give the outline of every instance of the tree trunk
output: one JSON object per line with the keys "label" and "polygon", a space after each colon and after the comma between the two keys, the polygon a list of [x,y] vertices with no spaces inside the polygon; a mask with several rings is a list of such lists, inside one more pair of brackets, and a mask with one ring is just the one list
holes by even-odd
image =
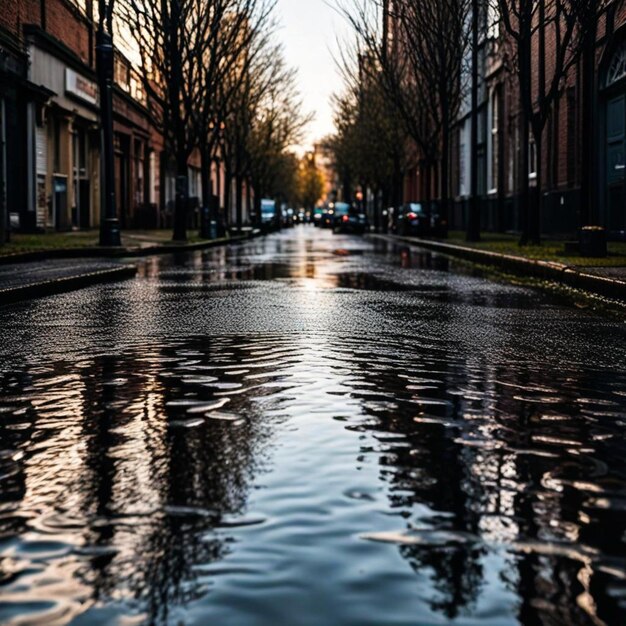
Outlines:
{"label": "tree trunk", "polygon": [[243,225],[243,180],[241,174],[237,173],[235,177],[236,185],[236,223],[238,232],[241,232]]}
{"label": "tree trunk", "polygon": [[518,173],[519,177],[519,193],[518,197],[521,226],[521,232],[520,245],[527,245],[529,238],[529,217],[528,213],[529,209],[530,192],[529,181],[529,142],[530,136],[528,120],[523,110],[520,113],[520,169]]}
{"label": "tree trunk", "polygon": [[201,219],[201,236],[205,238],[210,237],[210,222],[215,219],[211,213],[210,208],[213,204],[212,200],[213,190],[211,175],[212,161],[208,147],[206,145],[201,148],[201,174],[202,196]]}
{"label": "tree trunk", "polygon": [[439,211],[439,215],[442,221],[448,224],[448,217],[450,198],[450,183],[449,179],[450,165],[450,129],[449,108],[447,103],[444,103],[443,111],[442,149],[440,190],[441,196]]}
{"label": "tree trunk", "polygon": [[245,178],[246,192],[246,208],[249,220],[251,225],[255,224],[252,218],[253,207],[252,198],[252,190],[249,178],[247,177]]}
{"label": "tree trunk", "polygon": [[403,184],[403,173],[401,168],[399,159],[395,158],[394,161],[394,169],[392,181],[391,198],[391,204],[396,210],[401,204],[403,200],[402,186]]}
{"label": "tree trunk", "polygon": [[432,189],[432,172],[433,166],[429,161],[425,161],[423,165],[423,184],[424,194],[423,198],[425,206],[425,212],[429,219],[431,215]]}
{"label": "tree trunk", "polygon": [[533,134],[535,142],[536,158],[536,168],[535,191],[532,198],[530,198],[528,216],[529,220],[528,227],[528,242],[534,245],[539,245],[541,241],[541,220],[543,200],[543,191],[542,187],[543,175],[543,129],[537,129]]}
{"label": "tree trunk", "polygon": [[181,151],[177,156],[176,163],[177,163],[176,174],[176,192],[174,218],[174,224],[173,241],[187,241],[187,220],[188,198],[188,181],[187,154]]}
{"label": "tree trunk", "polygon": [[231,207],[232,185],[232,181],[233,177],[229,165],[225,162],[224,177],[224,212],[225,226],[227,230],[230,226],[231,218]]}

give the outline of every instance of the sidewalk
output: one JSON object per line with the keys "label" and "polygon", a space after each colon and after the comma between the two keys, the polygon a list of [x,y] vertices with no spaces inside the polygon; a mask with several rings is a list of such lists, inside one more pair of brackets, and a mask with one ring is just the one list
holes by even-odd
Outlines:
{"label": "sidewalk", "polygon": [[130,231],[122,233],[122,246],[117,248],[102,248],[97,245],[99,235],[97,231],[83,231],[67,233],[55,233],[36,235],[14,235],[11,243],[0,248],[0,305],[76,289],[107,281],[114,281],[135,276],[137,269],[136,265],[125,264],[116,259],[148,256],[158,254],[194,251],[246,240],[256,235],[256,231],[250,229],[243,235],[211,240],[200,239],[192,234],[188,242],[180,243],[171,241],[171,230],[147,231]]}
{"label": "sidewalk", "polygon": [[85,259],[80,261],[72,260],[52,260],[24,263],[8,263],[0,265],[0,305],[36,297],[40,297],[81,288],[103,282],[119,280],[135,276],[137,270],[136,266],[113,261]]}
{"label": "sidewalk", "polygon": [[187,242],[175,242],[171,240],[172,230],[126,231],[122,232],[122,246],[117,248],[103,248],[98,245],[99,234],[97,230],[62,233],[26,234],[13,234],[10,242],[0,247],[0,264],[37,261],[46,259],[103,257],[110,258],[147,256],[154,254],[197,250],[245,240],[257,233],[251,229],[239,236],[210,240],[199,238],[196,232],[191,231]]}
{"label": "sidewalk", "polygon": [[611,244],[608,257],[600,259],[561,254],[564,249],[564,242],[547,241],[541,246],[518,247],[516,238],[512,236],[487,234],[483,242],[473,243],[464,242],[460,233],[450,233],[450,238],[445,240],[424,239],[391,235],[371,235],[374,237],[413,245],[503,270],[520,276],[544,279],[555,281],[564,285],[621,301],[626,303],[626,243]]}

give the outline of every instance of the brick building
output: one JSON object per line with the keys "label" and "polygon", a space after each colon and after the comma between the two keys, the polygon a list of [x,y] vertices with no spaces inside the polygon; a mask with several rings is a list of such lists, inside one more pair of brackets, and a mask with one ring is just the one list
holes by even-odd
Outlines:
{"label": "brick building", "polygon": [[[595,45],[580,57],[559,86],[558,96],[552,107],[542,135],[541,160],[531,135],[529,147],[529,176],[532,203],[542,198],[541,229],[544,234],[570,236],[583,224],[599,224],[605,226],[613,238],[626,238],[626,3],[622,0],[612,0],[598,20]],[[478,155],[475,164],[471,161],[470,106],[469,93],[462,104],[459,116],[451,132],[451,194],[453,201],[449,215],[451,229],[466,229],[468,215],[471,167],[477,168],[482,230],[520,232],[522,220],[520,204],[520,111],[517,78],[505,64],[506,35],[496,13],[490,10],[483,14],[480,38],[479,61]],[[404,201],[423,200],[426,196],[425,187],[430,184],[435,198],[439,195],[437,171],[428,182],[419,167],[414,165],[405,174]],[[549,81],[555,52],[550,32],[546,30],[545,53],[541,60],[536,34],[533,44],[532,63],[533,84],[536,92],[542,61]],[[537,161],[542,162],[541,177],[537,176]],[[537,188],[537,178],[541,178],[541,189]],[[412,162],[419,163],[419,153]]]}
{"label": "brick building", "polygon": [[[0,217],[0,240],[4,240],[7,225],[20,230],[63,230],[98,227],[100,220],[100,133],[99,100],[95,63],[94,0],[0,0]],[[139,77],[122,53],[116,50],[113,93],[116,203],[121,228],[150,228],[171,226],[175,193],[175,179],[166,155],[163,136],[155,127]],[[198,208],[202,196],[199,154],[194,153],[189,162],[189,192],[191,205]],[[197,221],[197,214],[193,213],[191,221]]]}

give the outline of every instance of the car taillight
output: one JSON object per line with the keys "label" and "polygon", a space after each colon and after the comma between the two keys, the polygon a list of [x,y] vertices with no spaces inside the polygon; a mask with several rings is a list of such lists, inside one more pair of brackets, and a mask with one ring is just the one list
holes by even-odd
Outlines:
{"label": "car taillight", "polygon": [[407,216],[408,219],[412,220],[417,218],[418,217],[416,213],[409,213]]}
{"label": "car taillight", "polygon": [[349,216],[345,215],[347,216],[343,216],[342,220],[345,222],[348,222],[349,220]]}

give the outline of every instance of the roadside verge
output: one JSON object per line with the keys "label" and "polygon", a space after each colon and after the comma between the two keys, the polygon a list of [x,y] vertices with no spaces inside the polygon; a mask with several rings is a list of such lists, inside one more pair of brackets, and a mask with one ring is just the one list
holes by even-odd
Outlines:
{"label": "roadside verge", "polygon": [[245,241],[257,235],[254,231],[249,234],[202,241],[193,243],[165,243],[131,246],[123,246],[111,248],[96,246],[48,249],[2,255],[0,257],[0,265],[16,263],[40,261],[51,259],[102,258],[136,258],[161,254],[168,254],[182,252],[191,252]]}
{"label": "roadside verge", "polygon": [[429,240],[391,235],[372,234],[370,237],[388,241],[397,242],[430,250],[476,263],[495,267],[521,276],[552,280],[573,288],[579,289],[609,298],[626,302],[626,281],[616,278],[603,276],[568,265],[550,261],[538,260],[477,249],[459,245]]}

